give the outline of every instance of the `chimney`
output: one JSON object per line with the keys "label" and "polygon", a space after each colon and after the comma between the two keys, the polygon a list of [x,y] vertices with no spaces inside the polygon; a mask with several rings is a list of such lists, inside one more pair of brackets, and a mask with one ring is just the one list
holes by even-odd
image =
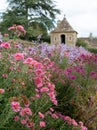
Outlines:
{"label": "chimney", "polygon": [[57,22],[57,26],[58,28],[61,22],[59,19]]}
{"label": "chimney", "polygon": [[94,34],[90,33],[89,38],[91,41],[93,39],[93,35]]}

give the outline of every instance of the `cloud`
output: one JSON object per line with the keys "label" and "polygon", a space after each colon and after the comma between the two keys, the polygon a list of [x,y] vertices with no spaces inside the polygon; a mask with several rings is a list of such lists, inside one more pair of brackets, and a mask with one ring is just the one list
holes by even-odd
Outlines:
{"label": "cloud", "polygon": [[97,0],[71,0],[73,1],[69,0],[65,1],[61,0],[55,0],[56,2],[57,7],[62,10],[61,16],[60,14],[59,16],[58,14],[57,19],[62,19],[65,13],[66,15],[66,17],[69,22],[73,27],[79,34],[79,36],[88,36],[91,31],[95,37],[96,35],[97,37],[97,13],[96,15],[97,9]]}
{"label": "cloud", "polygon": [[1,12],[5,11],[8,5],[7,1],[5,0],[1,0],[0,3],[0,12]]}

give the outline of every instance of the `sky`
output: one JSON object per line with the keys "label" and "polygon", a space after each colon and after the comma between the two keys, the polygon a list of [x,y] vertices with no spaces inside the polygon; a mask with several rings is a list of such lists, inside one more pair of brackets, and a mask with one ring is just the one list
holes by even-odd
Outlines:
{"label": "sky", "polygon": [[0,0],[0,13],[1,13],[6,10],[6,9],[8,5],[6,1],[8,0]]}
{"label": "sky", "polygon": [[66,17],[71,26],[78,32],[78,36],[81,37],[87,37],[91,34],[89,33],[92,33],[94,37],[97,37],[97,0],[55,0],[56,2],[57,7],[60,9],[61,9],[61,15],[58,15],[57,17],[60,21],[60,19],[62,20],[64,16],[64,13]]}
{"label": "sky", "polygon": [[[75,30],[78,32],[78,37],[88,37],[91,32],[95,38],[96,36],[97,38],[97,0],[54,0],[55,2],[56,7],[61,10],[61,14],[56,16],[57,18],[57,20],[62,20],[64,16],[64,14],[66,18],[70,24],[74,29]],[[6,10],[8,4],[7,4],[6,0],[0,0],[0,13]]]}

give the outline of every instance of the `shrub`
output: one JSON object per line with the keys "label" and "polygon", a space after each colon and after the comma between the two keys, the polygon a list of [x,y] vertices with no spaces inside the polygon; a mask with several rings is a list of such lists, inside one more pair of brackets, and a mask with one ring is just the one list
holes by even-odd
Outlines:
{"label": "shrub", "polygon": [[88,50],[92,53],[93,53],[97,54],[97,49],[95,48],[88,48]]}
{"label": "shrub", "polygon": [[81,46],[85,48],[87,48],[87,43],[84,41],[80,39],[78,39],[76,43],[77,44],[75,45],[80,47]]}

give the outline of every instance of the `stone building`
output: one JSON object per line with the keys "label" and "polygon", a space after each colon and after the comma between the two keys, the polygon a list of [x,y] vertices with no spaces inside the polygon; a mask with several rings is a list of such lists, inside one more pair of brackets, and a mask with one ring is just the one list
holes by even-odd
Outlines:
{"label": "stone building", "polygon": [[97,37],[94,37],[92,33],[90,33],[89,37],[79,37],[78,39],[86,43],[88,47],[95,48],[97,48]]}
{"label": "stone building", "polygon": [[66,18],[64,17],[62,21],[58,21],[57,23],[57,27],[52,31],[51,30],[50,36],[51,40],[51,44],[59,44],[63,43],[68,45],[72,45],[75,46],[77,38],[77,33],[71,26],[68,22]]}

